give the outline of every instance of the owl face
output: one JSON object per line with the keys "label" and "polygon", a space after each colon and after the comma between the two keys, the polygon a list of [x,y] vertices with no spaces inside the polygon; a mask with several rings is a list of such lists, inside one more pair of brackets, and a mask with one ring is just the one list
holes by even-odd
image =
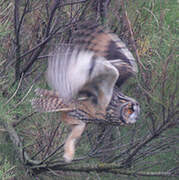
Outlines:
{"label": "owl face", "polygon": [[111,119],[111,121],[116,122],[121,122],[121,124],[132,124],[136,122],[139,117],[140,111],[140,107],[138,102],[134,99],[130,97],[126,96],[120,92],[115,88],[115,89],[112,100],[109,105],[108,109],[107,110],[107,117]]}
{"label": "owl face", "polygon": [[126,124],[131,124],[135,123],[139,116],[140,110],[139,104],[138,103],[134,101],[135,102],[127,102],[123,104],[121,104],[120,110],[119,110],[121,114],[120,113],[120,117],[121,115],[120,120]]}

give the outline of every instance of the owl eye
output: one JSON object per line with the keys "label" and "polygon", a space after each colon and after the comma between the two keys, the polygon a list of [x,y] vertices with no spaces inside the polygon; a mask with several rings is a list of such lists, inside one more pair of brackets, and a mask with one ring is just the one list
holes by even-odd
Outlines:
{"label": "owl eye", "polygon": [[129,103],[126,108],[126,112],[129,116],[130,115],[134,112],[134,105],[131,103]]}
{"label": "owl eye", "polygon": [[129,115],[133,113],[134,112],[133,107],[129,108],[128,108],[127,112]]}

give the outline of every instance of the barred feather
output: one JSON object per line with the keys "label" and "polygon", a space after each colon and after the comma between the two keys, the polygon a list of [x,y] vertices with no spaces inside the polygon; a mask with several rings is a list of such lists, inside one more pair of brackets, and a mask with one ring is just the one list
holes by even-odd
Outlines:
{"label": "barred feather", "polygon": [[35,94],[38,96],[48,98],[48,97],[52,97],[59,98],[58,93],[52,90],[42,89],[43,88],[39,88],[35,89]]}
{"label": "barred feather", "polygon": [[52,112],[65,111],[69,111],[74,110],[74,105],[72,104],[68,105],[64,104],[62,99],[60,98],[59,97],[56,92],[44,89],[41,89],[39,88],[35,90],[36,95],[41,97],[37,98],[33,98],[31,101],[32,107],[38,112]]}

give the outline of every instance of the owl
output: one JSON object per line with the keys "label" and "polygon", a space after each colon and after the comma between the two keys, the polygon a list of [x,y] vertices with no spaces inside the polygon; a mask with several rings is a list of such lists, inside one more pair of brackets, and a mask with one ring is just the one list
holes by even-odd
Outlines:
{"label": "owl", "polygon": [[71,127],[72,129],[65,142],[64,149],[64,160],[69,163],[73,160],[75,152],[75,145],[77,140],[81,137],[86,125],[85,119],[101,119],[115,121],[119,121],[123,124],[130,123],[134,123],[138,117],[140,110],[139,105],[137,101],[124,95],[119,91],[118,87],[122,85],[128,78],[136,74],[138,71],[136,62],[133,56],[124,43],[114,34],[100,26],[95,24],[90,23],[80,26],[79,29],[75,33],[73,40],[73,44],[68,45],[60,45],[52,52],[48,61],[48,66],[46,74],[47,81],[52,90],[38,89],[37,88],[36,93],[39,98],[34,98],[32,101],[32,105],[36,111],[43,112],[50,112],[57,111],[61,112],[61,120]]}

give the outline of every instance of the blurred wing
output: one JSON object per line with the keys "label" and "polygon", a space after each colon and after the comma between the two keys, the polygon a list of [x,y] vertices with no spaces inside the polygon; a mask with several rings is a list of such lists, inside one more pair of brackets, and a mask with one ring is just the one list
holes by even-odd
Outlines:
{"label": "blurred wing", "polygon": [[95,56],[93,52],[81,50],[82,49],[73,48],[69,47],[65,49],[60,46],[54,53],[51,57],[48,62],[47,77],[48,82],[52,89],[58,92],[59,97],[63,98],[64,101],[69,101],[74,98],[84,89],[88,88],[88,91],[92,91],[96,88],[97,93],[101,94],[101,100],[99,97],[99,101],[103,102],[108,105],[112,95],[112,91],[118,77],[118,72],[116,68],[109,62],[102,57]]}
{"label": "blurred wing", "polygon": [[131,76],[137,73],[138,71],[137,65],[135,59],[124,43],[114,34],[106,30],[102,27],[98,25],[89,24],[87,25],[81,25],[75,36],[74,41],[77,44],[81,47],[85,49],[89,50],[95,53],[96,55],[104,57],[112,63],[118,70],[120,75],[117,82],[119,86],[127,79]]}

